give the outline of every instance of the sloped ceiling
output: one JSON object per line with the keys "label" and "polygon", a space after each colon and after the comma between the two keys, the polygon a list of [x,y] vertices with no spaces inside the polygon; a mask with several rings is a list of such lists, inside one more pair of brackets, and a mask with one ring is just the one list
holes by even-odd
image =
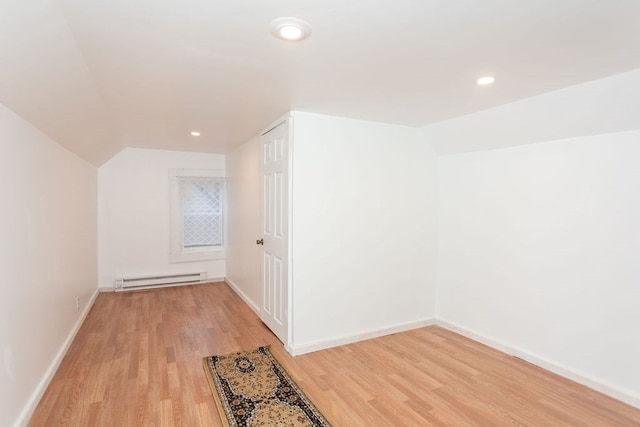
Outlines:
{"label": "sloped ceiling", "polygon": [[[482,0],[269,0],[1,0],[0,5],[0,101],[77,155],[98,166],[125,147],[134,147],[224,153],[243,142],[290,109],[415,126],[421,126],[531,96],[640,67],[640,0]],[[280,16],[296,16],[311,23],[313,35],[302,43],[281,42],[268,33],[268,22]],[[497,81],[492,87],[477,87],[474,80],[484,74],[495,74]],[[198,139],[189,136],[190,129],[203,132]]]}

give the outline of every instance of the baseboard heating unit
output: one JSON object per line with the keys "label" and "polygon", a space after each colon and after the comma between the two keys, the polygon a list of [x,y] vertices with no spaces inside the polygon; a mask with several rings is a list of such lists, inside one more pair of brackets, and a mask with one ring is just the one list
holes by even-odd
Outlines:
{"label": "baseboard heating unit", "polygon": [[190,284],[203,283],[207,281],[207,272],[197,272],[195,273],[186,273],[163,275],[156,275],[120,278],[115,280],[115,290],[118,291],[135,290],[167,286],[172,286]]}

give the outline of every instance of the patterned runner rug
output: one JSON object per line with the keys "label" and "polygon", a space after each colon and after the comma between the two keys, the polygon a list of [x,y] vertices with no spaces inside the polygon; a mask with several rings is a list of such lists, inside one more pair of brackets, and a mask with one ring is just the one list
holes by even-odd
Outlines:
{"label": "patterned runner rug", "polygon": [[298,387],[270,352],[268,347],[260,347],[254,350],[204,358],[204,368],[224,425],[232,427],[281,426],[314,426],[330,427],[329,423]]}

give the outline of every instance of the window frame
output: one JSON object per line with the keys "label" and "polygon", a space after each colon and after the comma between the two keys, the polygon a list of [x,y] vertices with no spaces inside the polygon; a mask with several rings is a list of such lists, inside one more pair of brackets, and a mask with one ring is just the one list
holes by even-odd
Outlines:
{"label": "window frame", "polygon": [[[170,217],[170,238],[169,263],[207,261],[225,259],[226,255],[226,236],[227,232],[226,227],[227,222],[226,197],[226,178],[223,171],[212,169],[169,169]],[[184,224],[181,212],[182,210],[180,192],[180,178],[211,178],[222,183],[221,193],[222,213],[222,246],[208,248],[204,247],[190,248],[187,249],[183,247],[183,242]]]}

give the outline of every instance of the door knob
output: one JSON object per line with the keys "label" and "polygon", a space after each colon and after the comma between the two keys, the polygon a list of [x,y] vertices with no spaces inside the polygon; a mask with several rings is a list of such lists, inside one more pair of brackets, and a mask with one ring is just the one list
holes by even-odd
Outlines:
{"label": "door knob", "polygon": [[264,243],[263,239],[258,239],[260,240],[256,240],[256,244],[259,245],[263,245]]}

